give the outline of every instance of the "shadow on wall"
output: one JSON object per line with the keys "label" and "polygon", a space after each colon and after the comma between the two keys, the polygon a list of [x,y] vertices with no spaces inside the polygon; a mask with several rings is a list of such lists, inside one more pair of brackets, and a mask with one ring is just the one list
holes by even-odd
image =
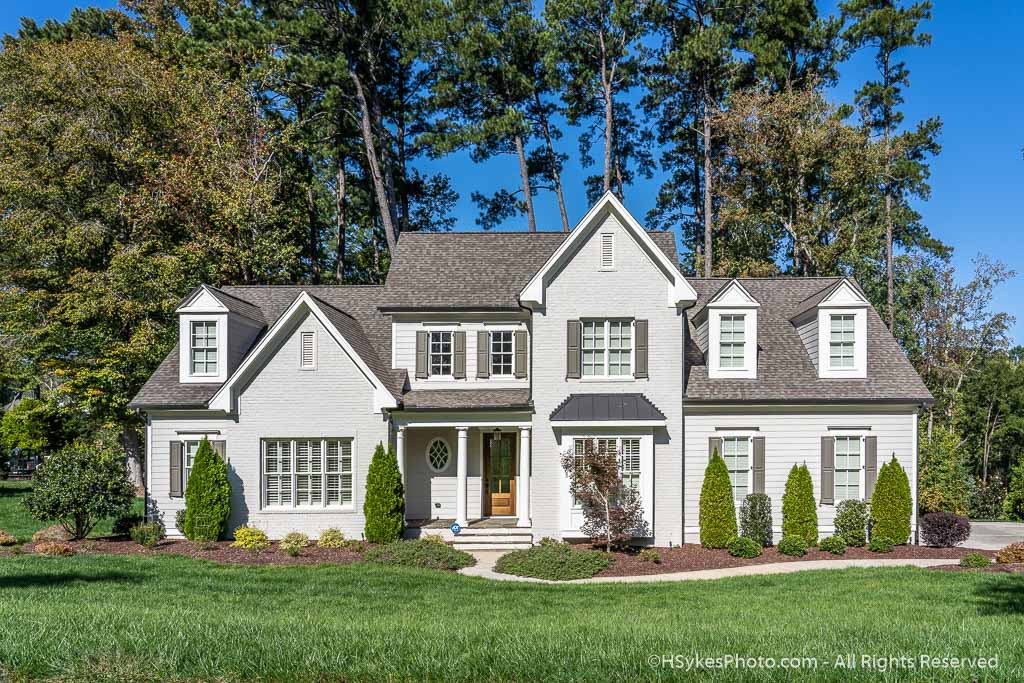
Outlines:
{"label": "shadow on wall", "polygon": [[1019,575],[1011,575],[994,577],[983,583],[975,589],[974,593],[979,610],[979,614],[986,616],[1024,615],[1024,584]]}
{"label": "shadow on wall", "polygon": [[249,522],[249,509],[246,503],[245,488],[244,483],[235,470],[232,465],[228,461],[228,477],[231,490],[231,510],[228,524],[227,537],[232,539],[234,529]]}

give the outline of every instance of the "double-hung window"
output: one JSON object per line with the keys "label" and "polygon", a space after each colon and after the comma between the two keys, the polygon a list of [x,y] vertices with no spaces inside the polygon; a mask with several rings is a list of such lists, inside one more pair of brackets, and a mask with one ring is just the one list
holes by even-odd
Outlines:
{"label": "double-hung window", "polygon": [[854,349],[855,343],[855,316],[851,314],[832,314],[830,318],[830,367],[837,369],[851,369],[855,367]]}
{"label": "double-hung window", "polygon": [[353,466],[352,443],[351,439],[268,439],[263,441],[263,497],[265,507],[310,507],[351,506],[353,499]]}
{"label": "double-hung window", "polygon": [[749,491],[750,459],[750,448],[751,440],[747,437],[723,437],[722,442],[723,451],[722,456],[725,461],[728,470],[733,493],[734,501],[741,501],[745,498]]}
{"label": "double-hung window", "polygon": [[584,320],[582,324],[582,373],[584,377],[595,377],[604,376],[623,377],[632,375],[633,325],[632,320]]}
{"label": "double-hung window", "polygon": [[183,458],[183,470],[182,491],[184,491],[193,467],[195,457],[201,441],[187,441],[183,443],[182,452]]}
{"label": "double-hung window", "polygon": [[190,328],[190,353],[191,371],[193,375],[201,376],[208,375],[216,375],[218,371],[217,328],[217,321],[192,321]]}
{"label": "double-hung window", "polygon": [[514,333],[510,331],[492,331],[490,335],[490,376],[511,376],[514,371]]}
{"label": "double-hung window", "polygon": [[835,440],[834,461],[834,496],[836,500],[860,499],[860,482],[862,455],[862,439],[858,436],[836,436]]}
{"label": "double-hung window", "polygon": [[429,372],[431,376],[452,376],[453,360],[453,331],[431,331],[429,338]]}
{"label": "double-hung window", "polygon": [[720,315],[720,331],[719,364],[721,369],[743,369],[745,365],[745,315],[740,314]]}

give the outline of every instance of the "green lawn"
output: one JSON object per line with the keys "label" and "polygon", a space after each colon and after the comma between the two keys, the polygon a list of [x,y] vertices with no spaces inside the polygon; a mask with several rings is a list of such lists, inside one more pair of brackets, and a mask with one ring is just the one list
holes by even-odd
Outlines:
{"label": "green lawn", "polygon": [[[196,679],[351,680],[570,681],[722,679],[729,680],[834,680],[848,676],[833,669],[837,655],[920,656],[999,656],[995,672],[854,669],[848,677],[856,680],[1024,680],[1024,579],[1006,575],[951,573],[913,569],[823,571],[707,582],[626,585],[556,586],[496,582],[425,570],[405,570],[375,566],[265,567],[225,566],[174,556],[84,556],[57,558],[26,555],[0,558],[0,668],[16,679],[51,675],[95,680]],[[660,663],[665,656],[817,657],[819,670],[745,669],[694,673]]]}
{"label": "green lawn", "polygon": [[[51,525],[51,522],[41,522],[34,519],[22,505],[22,500],[31,492],[31,481],[18,481],[8,480],[0,482],[0,528],[15,536],[21,542],[28,542],[36,531]],[[112,520],[103,520],[96,526],[90,536],[99,537],[111,534]],[[142,514],[144,507],[143,498],[137,498],[134,507],[136,513]]]}

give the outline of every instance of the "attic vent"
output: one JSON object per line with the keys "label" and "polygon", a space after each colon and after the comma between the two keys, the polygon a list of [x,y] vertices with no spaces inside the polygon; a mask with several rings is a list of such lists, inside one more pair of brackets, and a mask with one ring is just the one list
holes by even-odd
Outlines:
{"label": "attic vent", "polygon": [[614,233],[605,233],[601,235],[601,270],[612,270],[614,267]]}
{"label": "attic vent", "polygon": [[300,367],[304,369],[314,369],[316,361],[315,356],[315,332],[301,332],[301,346]]}

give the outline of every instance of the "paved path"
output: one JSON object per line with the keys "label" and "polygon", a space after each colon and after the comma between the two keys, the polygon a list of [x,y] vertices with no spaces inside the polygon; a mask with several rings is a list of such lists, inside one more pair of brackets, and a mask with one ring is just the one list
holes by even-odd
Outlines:
{"label": "paved path", "polygon": [[460,570],[461,574],[497,580],[542,583],[576,584],[609,583],[643,583],[673,581],[707,580],[739,576],[782,574],[809,570],[875,567],[899,567],[904,566],[927,567],[957,563],[951,559],[882,559],[802,561],[741,566],[741,567],[622,577],[602,577],[558,582],[496,573],[492,567],[504,551],[483,551],[472,553],[477,560],[476,566]]}
{"label": "paved path", "polygon": [[972,522],[970,539],[963,545],[970,548],[990,550],[998,550],[1011,543],[1024,541],[1024,523],[1010,522]]}

